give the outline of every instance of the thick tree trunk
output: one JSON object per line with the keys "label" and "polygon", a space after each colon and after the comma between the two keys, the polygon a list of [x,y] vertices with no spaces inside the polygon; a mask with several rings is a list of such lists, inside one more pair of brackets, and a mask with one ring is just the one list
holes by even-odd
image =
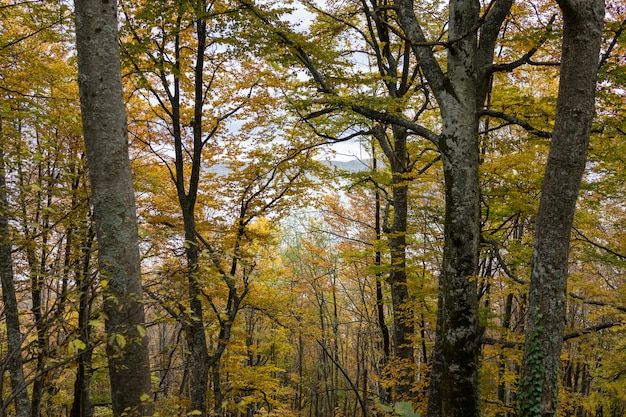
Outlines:
{"label": "thick tree trunk", "polygon": [[584,170],[594,108],[596,78],[602,34],[604,11],[604,0],[564,0],[558,1],[563,13],[564,23],[560,80],[556,117],[537,217],[531,268],[531,278],[522,375],[519,389],[520,417],[552,416],[556,414],[560,360],[566,311],[566,290],[570,234],[577,199]]}
{"label": "thick tree trunk", "polygon": [[[28,394],[23,371],[22,351],[21,347],[22,339],[19,320],[19,312],[13,271],[11,251],[11,243],[8,224],[9,221],[4,162],[4,152],[0,146],[0,278],[6,325],[7,339],[7,361],[6,366],[10,374],[11,390],[11,396],[14,402],[16,417],[29,417],[31,412],[31,404]],[[4,415],[3,411],[6,404],[4,398],[0,408],[0,415]],[[0,124],[0,135],[2,133]]]}
{"label": "thick tree trunk", "polygon": [[449,5],[449,22],[447,64],[447,74],[442,70],[416,17],[412,0],[397,0],[395,4],[400,24],[408,39],[441,109],[442,127],[439,142],[445,177],[446,208],[444,230],[445,237],[442,268],[439,280],[437,331],[431,366],[428,411],[429,417],[450,416],[476,416],[478,399],[477,363],[479,350],[478,299],[476,280],[478,265],[480,234],[480,198],[478,178],[479,155],[478,146],[478,108],[484,103],[493,57],[493,53],[500,27],[512,4],[512,0],[495,0],[489,12],[479,25],[480,3],[476,0],[450,0]]}
{"label": "thick tree trunk", "polygon": [[476,119],[472,111],[463,110],[449,126],[451,133],[442,135],[441,149],[445,176],[446,206],[444,229],[445,236],[442,268],[439,281],[439,290],[437,332],[433,354],[429,395],[429,416],[477,416],[477,366],[479,345],[477,280],[480,231],[478,176],[478,148],[476,138]]}
{"label": "thick tree trunk", "polygon": [[122,89],[117,24],[117,2],[105,0],[76,0],[76,31],[81,109],[84,135],[93,198],[94,214],[97,235],[100,275],[104,289],[104,312],[106,317],[107,349],[114,416],[146,416],[152,414],[150,372],[147,341],[145,329],[134,190],[129,159],[126,120]]}
{"label": "thick tree trunk", "polygon": [[432,363],[428,411],[430,416],[477,416],[477,367],[479,346],[477,277],[480,234],[480,198],[478,176],[479,159],[477,118],[478,94],[476,59],[477,49],[477,36],[474,32],[479,13],[479,3],[474,1],[450,1],[450,28],[449,39],[457,40],[448,48],[448,71],[450,95],[442,94],[440,98],[443,122],[443,128],[439,145],[444,169],[446,205],[444,224],[444,238],[443,263],[439,281],[439,292],[437,330]]}

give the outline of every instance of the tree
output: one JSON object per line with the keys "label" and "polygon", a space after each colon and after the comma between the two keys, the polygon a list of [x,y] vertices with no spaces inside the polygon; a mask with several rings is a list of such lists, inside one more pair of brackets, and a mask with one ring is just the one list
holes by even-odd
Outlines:
{"label": "tree", "polygon": [[[492,57],[487,57],[496,12],[504,14],[504,1],[410,2],[423,37],[413,36],[399,17],[403,0],[347,0],[329,3],[307,0],[288,2],[174,1],[144,0],[122,4],[123,85],[129,118],[130,151],[137,205],[147,324],[136,331],[156,341],[150,359],[158,368],[153,400],[158,415],[198,414],[190,399],[205,401],[206,414],[353,416],[409,412],[408,403],[385,407],[401,397],[413,402],[412,409],[424,415],[431,371],[430,407],[443,415],[466,412],[501,417],[555,411],[562,416],[622,416],[626,407],[625,305],[621,303],[626,293],[625,94],[626,8],[618,1],[608,0],[600,59],[594,64],[586,30],[602,20],[588,18],[590,0],[568,3],[542,0],[512,3],[501,25]],[[0,415],[97,415],[112,405],[105,342],[127,347],[134,336],[105,334],[103,303],[113,301],[110,278],[93,264],[97,249],[80,122],[70,11],[66,2],[0,0],[0,102],[1,132],[0,247],[3,301],[0,305]],[[474,272],[465,282],[440,272],[462,249],[454,233],[462,191],[450,191],[462,174],[454,171],[457,141],[477,156],[480,197],[480,250]],[[352,175],[320,173],[318,146],[359,137],[372,153]],[[460,367],[452,338],[466,330],[478,333],[476,367],[467,366],[462,386],[448,368]],[[441,300],[449,300],[453,290],[467,289],[477,300],[459,304],[473,323],[455,323],[448,307],[437,310],[437,278],[442,278]],[[197,250],[195,282],[204,325],[196,327],[189,294],[189,252]],[[209,368],[195,367],[190,327],[203,329]],[[581,187],[576,193],[589,126],[594,65],[598,70],[594,118]],[[186,238],[192,182],[196,181],[193,243]],[[475,125],[458,132],[452,126],[473,111]],[[439,66],[448,91],[440,91],[429,57]],[[483,87],[488,91],[473,108],[464,100]],[[480,6],[463,13],[470,29],[454,19],[460,6]],[[311,13],[298,26],[289,6]],[[585,86],[572,93],[572,74],[586,78]],[[197,58],[202,36],[200,21],[207,23],[203,58]],[[468,183],[474,182],[474,165],[462,160]],[[554,183],[571,190],[555,203]],[[465,405],[454,408],[450,396],[461,391]],[[462,84],[462,62],[475,81]],[[195,383],[191,373],[207,375],[207,386]],[[578,194],[571,229],[566,219]],[[550,312],[542,291],[560,308]],[[203,117],[196,114],[201,83]],[[530,331],[523,361],[524,328]],[[578,54],[575,73],[571,72],[572,53]],[[560,256],[546,256],[547,249],[559,249]],[[555,174],[567,174],[567,181],[554,181]],[[551,218],[547,206],[564,216]],[[196,137],[206,141],[196,153]],[[558,272],[541,277],[539,270]]]}
{"label": "tree", "polygon": [[[12,333],[7,342],[12,353],[8,357],[13,381],[22,374],[15,367],[22,356],[33,358],[26,362],[26,377],[21,387],[22,392],[14,391],[13,395],[18,395],[17,413],[22,415],[30,393],[28,415],[39,416],[42,409],[42,398],[51,398],[63,384],[54,382],[54,377],[62,372],[49,366],[51,359],[63,361],[67,346],[63,341],[68,335],[64,314],[72,287],[68,283],[70,253],[73,248],[69,238],[65,241],[65,233],[76,208],[73,204],[65,210],[56,210],[55,203],[65,201],[65,164],[75,159],[72,152],[78,148],[77,118],[68,116],[77,109],[70,98],[76,91],[73,67],[63,60],[66,50],[65,33],[58,30],[70,17],[68,5],[33,3],[3,3],[0,10],[3,26],[0,32],[0,88],[1,94],[3,195],[5,202],[2,212],[7,225],[3,239],[10,249],[3,265],[6,279],[15,277],[15,284],[4,281],[9,333],[22,332],[21,349],[15,350],[16,335]],[[58,297],[49,295],[56,287],[64,293]],[[26,283],[30,284],[30,295],[22,291]],[[14,320],[20,316],[29,320],[23,321],[19,322]],[[77,193],[71,201],[77,201],[81,196]],[[28,337],[35,330],[37,338]],[[16,311],[11,308],[14,297]],[[5,397],[7,403],[12,400],[12,396]],[[36,369],[31,368],[31,363],[36,363]]]}
{"label": "tree", "polygon": [[556,117],[537,216],[531,266],[531,276],[523,367],[519,395],[521,416],[553,416],[556,411],[558,376],[566,313],[568,260],[572,222],[585,166],[592,120],[594,115],[594,103],[604,15],[604,0],[564,0],[558,2],[563,15],[563,37],[560,79]]}
{"label": "tree", "polygon": [[[160,131],[154,138],[149,134],[141,138],[151,150],[159,140],[166,141],[168,149],[173,145],[174,162],[168,161],[167,156],[155,151],[156,157],[165,163],[174,185],[183,222],[189,314],[177,314],[185,333],[191,356],[191,397],[190,410],[206,415],[209,384],[209,370],[219,362],[229,338],[230,330],[246,290],[239,294],[233,285],[229,290],[228,319],[220,322],[223,326],[218,347],[214,353],[209,352],[205,327],[205,311],[200,264],[201,251],[199,246],[197,203],[201,191],[202,166],[207,163],[207,150],[223,127],[224,121],[240,110],[243,104],[235,102],[232,96],[218,104],[219,96],[214,93],[214,83],[219,85],[225,71],[221,68],[228,60],[229,53],[217,50],[213,32],[220,23],[217,17],[224,12],[222,4],[200,0],[189,3],[180,1],[173,7],[148,3],[124,10],[129,41],[125,56],[132,72],[136,74],[137,81],[159,104],[156,116],[164,120],[169,135],[162,137]],[[226,282],[230,283],[237,265],[235,259],[232,270],[223,273]],[[218,370],[214,388],[220,392]],[[221,409],[221,399],[216,404],[216,410]],[[158,21],[168,15],[167,23]],[[153,36],[152,30],[159,32],[158,38]],[[214,60],[206,59],[210,52]]]}
{"label": "tree", "polygon": [[107,335],[107,351],[114,416],[129,415],[144,416],[152,414],[150,372],[142,297],[140,263],[134,193],[128,151],[126,117],[122,89],[117,24],[117,1],[103,2],[95,0],[76,0],[76,39],[78,58],[80,99],[85,143],[92,191],[101,281],[104,288],[104,310]]}
{"label": "tree", "polygon": [[[4,151],[0,149],[0,273],[2,296],[6,318],[8,356],[6,360],[6,367],[9,371],[12,391],[10,397],[14,399],[16,417],[30,417],[31,405],[24,376],[22,354],[22,344],[23,338],[20,328],[18,304],[14,280],[13,263],[11,252],[12,248],[9,232],[8,198],[6,189]],[[2,118],[0,115],[0,143],[4,142],[2,138]],[[4,401],[0,406],[0,415],[4,415],[4,409],[6,405]],[[4,373],[5,366],[3,362],[2,367]]]}
{"label": "tree", "polygon": [[[279,26],[275,36],[292,50],[296,60],[308,70],[322,96],[318,97],[332,109],[347,110],[361,115],[372,121],[391,126],[399,140],[392,144],[402,157],[393,154],[390,163],[404,165],[404,134],[415,135],[427,139],[437,146],[443,162],[446,192],[445,239],[439,286],[439,301],[436,342],[433,356],[429,400],[429,415],[465,415],[477,415],[477,373],[480,332],[478,324],[478,295],[476,283],[480,236],[480,214],[478,130],[479,110],[484,104],[494,69],[493,56],[500,28],[512,5],[512,0],[500,0],[491,3],[482,16],[479,2],[471,0],[453,0],[449,2],[448,41],[440,42],[428,40],[424,27],[416,15],[413,0],[403,0],[392,4],[372,2],[371,7],[365,1],[360,12],[380,20],[383,26],[389,26],[405,40],[419,66],[417,71],[424,76],[423,88],[432,93],[438,105],[441,117],[441,131],[437,134],[397,110],[402,99],[392,96],[386,107],[375,108],[376,100],[366,101],[358,94],[342,96],[334,86],[333,68],[323,61],[324,57],[311,55],[320,52],[317,48]],[[396,246],[397,265],[393,265],[391,278],[404,276],[405,231],[397,229],[392,237],[392,248]],[[397,195],[398,224],[403,223],[402,214],[406,205],[401,172],[397,172],[397,178],[394,191]],[[249,2],[243,2],[267,25],[270,21]],[[366,43],[369,47],[386,46],[389,41],[383,38]],[[435,46],[443,46],[446,50],[445,67],[441,62]],[[380,74],[383,82],[396,78],[397,68],[389,74]],[[418,107],[410,113],[417,119],[421,114]],[[384,68],[387,64],[379,55],[377,64]],[[412,58],[405,54],[402,59],[405,63]],[[397,282],[399,288],[405,286],[400,278]],[[348,23],[346,27],[355,28],[355,23]],[[378,128],[378,138],[384,137]],[[409,76],[403,71],[403,78]]]}

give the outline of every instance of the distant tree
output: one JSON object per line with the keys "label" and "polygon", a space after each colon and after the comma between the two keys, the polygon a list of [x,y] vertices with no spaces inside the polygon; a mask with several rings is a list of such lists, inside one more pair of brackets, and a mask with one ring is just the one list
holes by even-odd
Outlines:
{"label": "distant tree", "polygon": [[[8,397],[14,401],[16,417],[30,417],[31,404],[26,387],[24,375],[22,355],[22,334],[20,328],[18,304],[14,279],[11,239],[9,233],[9,225],[8,202],[6,188],[4,153],[3,148],[1,117],[0,118],[0,279],[7,334],[7,356],[4,363],[0,365],[3,375],[5,368],[10,372],[11,393]],[[0,405],[0,415],[4,415],[4,410],[8,403],[4,399]]]}

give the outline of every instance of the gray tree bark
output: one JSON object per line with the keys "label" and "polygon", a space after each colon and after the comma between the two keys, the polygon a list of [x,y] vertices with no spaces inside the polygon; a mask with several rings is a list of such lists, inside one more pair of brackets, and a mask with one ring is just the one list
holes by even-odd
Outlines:
{"label": "gray tree bark", "polygon": [[[407,171],[406,140],[406,127],[438,144],[444,167],[446,197],[445,238],[442,268],[439,283],[439,302],[436,340],[433,355],[429,396],[429,414],[433,416],[446,415],[475,415],[477,411],[477,368],[479,344],[477,276],[480,238],[480,196],[478,178],[478,111],[485,101],[490,78],[495,44],[500,27],[512,4],[512,0],[499,0],[494,3],[481,26],[479,22],[480,4],[475,0],[450,0],[450,17],[447,50],[447,73],[439,64],[415,14],[413,0],[396,0],[393,7],[403,31],[441,110],[443,127],[436,139],[420,126],[410,126],[397,119],[386,121],[393,124],[394,151],[387,150],[380,134],[376,135],[391,164],[393,175],[394,222],[390,232],[391,271],[390,276],[394,310],[394,327],[395,357],[409,360],[414,356],[410,338],[414,329],[403,308],[409,299],[406,282],[407,183],[403,176]],[[390,97],[401,97],[403,87],[387,82]],[[390,70],[385,78],[394,80],[397,68],[394,61],[386,57]],[[389,42],[380,26],[386,27],[386,23],[375,20],[382,45]],[[410,395],[410,380],[396,388],[401,396]],[[354,109],[359,113],[375,119],[380,116],[363,109]]]}
{"label": "gray tree bark", "polygon": [[121,79],[117,21],[117,2],[112,0],[75,0],[76,35],[79,75],[79,86],[84,137],[93,198],[94,214],[97,235],[100,276],[103,285],[105,322],[113,411],[115,416],[152,416],[150,372],[147,340],[145,330],[135,199],[129,158],[126,119]]}
{"label": "gray tree bark", "polygon": [[[7,338],[7,351],[6,368],[10,373],[11,393],[14,403],[16,417],[29,417],[31,412],[31,402],[29,398],[23,371],[22,348],[22,335],[20,330],[19,313],[12,262],[11,250],[11,242],[8,225],[9,217],[5,175],[4,152],[0,146],[0,278],[5,315]],[[0,405],[0,415],[4,415],[4,408],[10,403],[3,399]],[[0,135],[2,134],[1,123],[0,119]]]}
{"label": "gray tree bark", "polygon": [[566,290],[570,234],[578,195],[585,166],[591,126],[594,112],[595,91],[604,16],[604,0],[558,0],[564,19],[561,70],[556,117],[537,217],[531,265],[531,277],[522,376],[519,388],[520,417],[551,416],[556,415],[560,359],[566,315]]}
{"label": "gray tree bark", "polygon": [[395,7],[401,27],[411,43],[415,55],[422,68],[441,110],[443,130],[439,136],[439,147],[444,169],[446,205],[444,232],[445,237],[442,267],[439,280],[437,330],[432,362],[429,390],[428,415],[432,417],[447,416],[478,416],[478,391],[477,368],[480,333],[477,314],[478,302],[477,284],[480,232],[480,197],[478,177],[479,156],[478,147],[478,110],[483,106],[491,73],[495,43],[502,23],[512,4],[512,0],[496,0],[480,25],[480,3],[475,0],[451,0],[449,4],[449,30],[447,48],[447,73],[441,68],[415,14],[413,0],[396,0]]}

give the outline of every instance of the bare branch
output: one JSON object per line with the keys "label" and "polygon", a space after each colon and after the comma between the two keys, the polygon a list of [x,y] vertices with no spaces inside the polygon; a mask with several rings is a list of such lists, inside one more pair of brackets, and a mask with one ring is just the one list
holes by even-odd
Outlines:
{"label": "bare branch", "polygon": [[626,255],[617,252],[605,246],[593,241],[581,232],[578,228],[574,227],[572,228],[574,231],[581,239],[581,240],[592,245],[593,246],[603,250],[613,255],[622,260],[626,260]]}
{"label": "bare branch", "polygon": [[[613,321],[609,322],[604,322],[594,325],[588,327],[583,329],[573,331],[563,335],[563,341],[567,340],[572,339],[591,333],[610,328],[618,326],[624,325],[624,322],[618,321]],[[497,345],[508,348],[517,348],[522,346],[522,344],[518,342],[504,340],[487,337],[483,337],[481,340],[482,344],[489,345]]]}
{"label": "bare branch", "polygon": [[619,38],[626,28],[626,17],[621,23],[617,31],[614,32],[614,35],[606,51],[602,55],[599,64],[599,68],[606,64],[611,53],[617,44]]}
{"label": "bare branch", "polygon": [[563,338],[564,341],[585,335],[594,332],[614,327],[623,325],[624,323],[620,321],[612,321],[610,322],[604,322],[582,329],[571,332],[564,335]]}
{"label": "bare branch", "polygon": [[494,253],[498,262],[500,266],[507,276],[516,282],[522,285],[527,285],[528,282],[518,277],[508,268],[507,264],[502,257],[500,253],[499,247],[499,243],[495,240],[485,238],[481,236],[481,242],[491,245],[493,248]]}
{"label": "bare branch", "polygon": [[492,117],[499,118],[513,124],[517,125],[521,127],[530,133],[536,136],[546,138],[551,138],[553,133],[541,130],[534,127],[528,122],[518,118],[514,116],[509,115],[505,113],[489,109],[484,109],[480,111],[479,116],[487,116]]}
{"label": "bare branch", "polygon": [[615,309],[621,312],[626,313],[626,307],[614,303],[610,303],[597,300],[590,300],[583,297],[575,294],[573,293],[569,293],[569,296],[575,299],[580,301],[585,304],[606,307],[610,307]]}

